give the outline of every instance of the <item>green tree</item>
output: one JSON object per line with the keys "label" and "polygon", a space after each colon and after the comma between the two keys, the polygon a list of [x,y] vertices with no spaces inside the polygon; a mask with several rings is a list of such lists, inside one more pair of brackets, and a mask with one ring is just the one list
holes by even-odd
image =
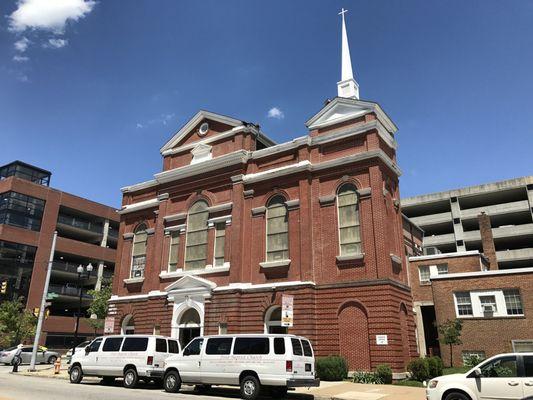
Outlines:
{"label": "green tree", "polygon": [[18,297],[11,301],[5,301],[0,304],[0,346],[8,347],[17,345],[32,338],[35,334],[37,319],[32,312],[25,310],[24,298]]}
{"label": "green tree", "polygon": [[96,332],[104,327],[104,320],[107,315],[108,309],[108,301],[112,294],[112,288],[110,279],[106,279],[102,281],[100,290],[89,290],[88,292],[93,298],[90,306],[88,309],[88,313],[91,317],[88,321],[88,323],[94,330],[96,337]]}
{"label": "green tree", "polygon": [[445,322],[438,326],[439,339],[441,343],[445,345],[449,345],[450,353],[450,367],[453,367],[453,346],[462,344],[461,337],[462,325],[462,321],[458,319],[453,320],[446,320]]}

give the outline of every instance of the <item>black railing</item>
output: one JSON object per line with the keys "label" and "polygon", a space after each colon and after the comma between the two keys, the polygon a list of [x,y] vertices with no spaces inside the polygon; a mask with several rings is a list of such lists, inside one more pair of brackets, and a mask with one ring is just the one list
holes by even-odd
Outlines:
{"label": "black railing", "polygon": [[71,226],[79,229],[86,230],[100,234],[104,233],[103,232],[103,225],[100,223],[94,223],[81,218],[60,214],[58,218],[58,223]]}

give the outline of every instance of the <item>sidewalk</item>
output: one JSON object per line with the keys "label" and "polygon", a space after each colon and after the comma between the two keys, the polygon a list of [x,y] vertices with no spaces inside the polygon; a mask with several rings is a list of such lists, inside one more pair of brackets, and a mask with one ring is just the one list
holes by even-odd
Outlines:
{"label": "sidewalk", "polygon": [[290,393],[313,395],[316,400],[328,399],[339,400],[425,400],[425,389],[421,388],[390,385],[381,385],[361,384],[349,382],[321,382],[320,387],[307,389],[305,388],[300,388],[295,391]]}
{"label": "sidewalk", "polygon": [[[425,400],[425,389],[412,387],[389,385],[379,385],[361,384],[344,381],[340,382],[325,382],[324,380],[318,388],[299,388],[294,391],[289,392],[289,398],[302,397],[314,396],[314,400]],[[44,377],[42,378],[63,379],[68,380],[68,364],[62,362],[60,373],[54,375],[54,367],[47,365],[39,365],[36,372],[29,372],[26,365],[19,367],[18,375]],[[92,380],[99,380],[99,378],[85,378]]]}

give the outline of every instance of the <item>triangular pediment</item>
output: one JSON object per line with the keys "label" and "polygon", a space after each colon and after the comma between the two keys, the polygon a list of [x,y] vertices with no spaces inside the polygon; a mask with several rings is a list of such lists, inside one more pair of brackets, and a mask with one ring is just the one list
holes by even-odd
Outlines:
{"label": "triangular pediment", "polygon": [[306,124],[309,129],[314,129],[336,124],[352,119],[357,118],[370,112],[374,111],[374,103],[371,103],[354,99],[344,98],[337,97],[320,110],[317,114],[312,117]]}
{"label": "triangular pediment", "polygon": [[206,122],[213,121],[228,125],[229,129],[243,125],[243,121],[233,118],[207,111],[201,110],[192,117],[179,131],[175,133],[169,141],[160,149],[161,153],[179,146],[197,127],[202,122]]}
{"label": "triangular pediment", "polygon": [[214,282],[198,277],[190,275],[187,275],[174,282],[165,288],[165,291],[169,292],[178,290],[195,289],[201,290],[201,289],[210,291],[218,286]]}

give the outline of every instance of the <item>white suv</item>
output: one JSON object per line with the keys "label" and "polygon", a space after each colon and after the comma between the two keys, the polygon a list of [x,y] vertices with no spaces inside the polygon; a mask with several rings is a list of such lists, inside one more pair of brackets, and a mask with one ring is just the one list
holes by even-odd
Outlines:
{"label": "white suv", "polygon": [[165,363],[164,387],[167,392],[178,392],[182,383],[198,385],[199,390],[206,390],[212,385],[227,385],[240,386],[242,398],[248,400],[256,399],[262,387],[268,387],[275,398],[280,398],[286,395],[288,388],[319,386],[319,380],[315,378],[313,349],[307,338],[291,335],[267,334],[246,334],[244,335],[225,335],[198,337],[192,340],[179,355],[168,358]]}
{"label": "white suv", "polygon": [[517,400],[533,396],[533,353],[511,353],[497,355],[486,360],[464,374],[455,374],[438,377],[429,381],[426,391],[426,400],[463,400],[510,399]]}
{"label": "white suv", "polygon": [[95,376],[103,378],[104,383],[111,383],[117,377],[124,377],[124,388],[134,388],[139,380],[162,380],[164,369],[164,362],[169,356],[179,353],[180,348],[177,340],[155,335],[117,335],[96,338],[82,351],[77,351],[72,357],[69,373],[71,383],[80,383],[84,376]]}

